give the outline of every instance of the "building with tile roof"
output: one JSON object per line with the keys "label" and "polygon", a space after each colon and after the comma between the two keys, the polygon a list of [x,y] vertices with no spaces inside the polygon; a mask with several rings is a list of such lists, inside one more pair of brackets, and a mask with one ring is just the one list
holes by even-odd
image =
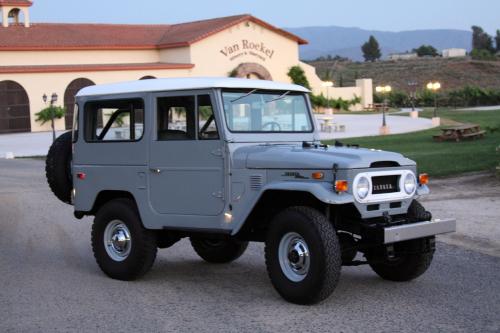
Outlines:
{"label": "building with tile roof", "polygon": [[[56,122],[57,129],[69,129],[71,125],[74,96],[78,90],[88,85],[146,78],[198,76],[233,76],[264,79],[289,82],[288,71],[291,66],[299,65],[305,70],[311,84],[318,92],[325,89],[311,66],[300,62],[298,48],[308,41],[247,14],[176,24],[154,25],[30,23],[29,10],[33,3],[27,0],[0,0],[0,9],[2,13],[2,25],[0,29],[0,133],[49,130],[48,124],[41,125],[35,121],[34,114],[45,107],[42,96],[56,93],[59,97],[57,103],[67,108],[66,118]],[[370,104],[371,93],[366,92],[366,82],[342,94],[362,96],[364,104]]]}

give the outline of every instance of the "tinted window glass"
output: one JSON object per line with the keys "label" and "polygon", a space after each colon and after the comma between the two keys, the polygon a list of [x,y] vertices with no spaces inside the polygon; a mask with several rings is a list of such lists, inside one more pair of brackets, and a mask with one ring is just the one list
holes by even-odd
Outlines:
{"label": "tinted window glass", "polygon": [[198,114],[199,132],[198,136],[200,140],[218,139],[219,137],[211,100],[210,95],[197,95],[198,109]]}
{"label": "tinted window glass", "polygon": [[85,141],[136,141],[142,138],[144,130],[144,102],[140,99],[131,99],[129,100],[114,100],[90,102],[85,105]]}
{"label": "tinted window glass", "polygon": [[194,96],[176,96],[174,97],[162,97],[157,99],[158,109],[157,115],[158,119],[157,137],[159,141],[167,140],[195,140],[195,100]]}

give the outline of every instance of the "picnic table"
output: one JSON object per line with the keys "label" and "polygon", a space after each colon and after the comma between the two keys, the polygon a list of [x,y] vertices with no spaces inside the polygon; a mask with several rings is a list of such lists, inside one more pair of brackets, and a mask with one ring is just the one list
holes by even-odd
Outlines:
{"label": "picnic table", "polygon": [[481,138],[485,135],[485,131],[480,129],[480,126],[476,124],[462,124],[462,125],[446,127],[441,129],[442,134],[433,136],[434,140],[441,141],[453,140],[458,142],[465,139],[472,139]]}

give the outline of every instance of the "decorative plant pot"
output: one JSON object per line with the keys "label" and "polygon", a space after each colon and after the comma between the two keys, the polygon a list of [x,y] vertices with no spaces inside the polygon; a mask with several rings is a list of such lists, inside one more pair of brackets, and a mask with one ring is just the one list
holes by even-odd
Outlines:
{"label": "decorative plant pot", "polygon": [[432,125],[435,126],[440,126],[440,117],[433,117],[432,120]]}
{"label": "decorative plant pot", "polygon": [[418,118],[419,117],[418,112],[419,111],[411,111],[410,113],[410,117],[414,119]]}

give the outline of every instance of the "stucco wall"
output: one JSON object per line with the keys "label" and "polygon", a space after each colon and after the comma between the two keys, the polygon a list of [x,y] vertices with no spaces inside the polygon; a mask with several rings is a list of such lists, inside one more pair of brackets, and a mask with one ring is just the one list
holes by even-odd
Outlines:
{"label": "stucco wall", "polygon": [[214,35],[209,38],[199,41],[191,46],[191,60],[195,65],[193,71],[193,75],[198,76],[204,75],[215,76],[226,76],[241,63],[256,63],[266,68],[271,74],[274,81],[291,82],[286,74],[289,68],[299,63],[298,54],[298,44],[294,41],[278,34],[252,22],[244,22]]}
{"label": "stucco wall", "polygon": [[107,64],[130,63],[151,63],[160,61],[158,50],[75,50],[73,51],[0,51],[0,66],[38,65],[55,65],[78,64]]}
{"label": "stucco wall", "polygon": [[[42,126],[37,122],[35,122],[35,114],[46,106],[41,97],[45,94],[49,96],[53,93],[58,94],[58,100],[55,105],[64,106],[64,94],[67,87],[74,79],[81,78],[86,78],[98,84],[110,83],[124,81],[137,80],[144,76],[149,75],[160,77],[168,77],[191,76],[190,70],[162,70],[148,71],[141,70],[137,71],[94,72],[77,73],[29,74],[10,74],[6,75],[0,74],[0,81],[7,80],[13,80],[23,86],[29,97],[30,102],[31,128],[33,132],[50,130],[49,122]],[[56,121],[56,130],[65,130],[64,119],[60,119]]]}

